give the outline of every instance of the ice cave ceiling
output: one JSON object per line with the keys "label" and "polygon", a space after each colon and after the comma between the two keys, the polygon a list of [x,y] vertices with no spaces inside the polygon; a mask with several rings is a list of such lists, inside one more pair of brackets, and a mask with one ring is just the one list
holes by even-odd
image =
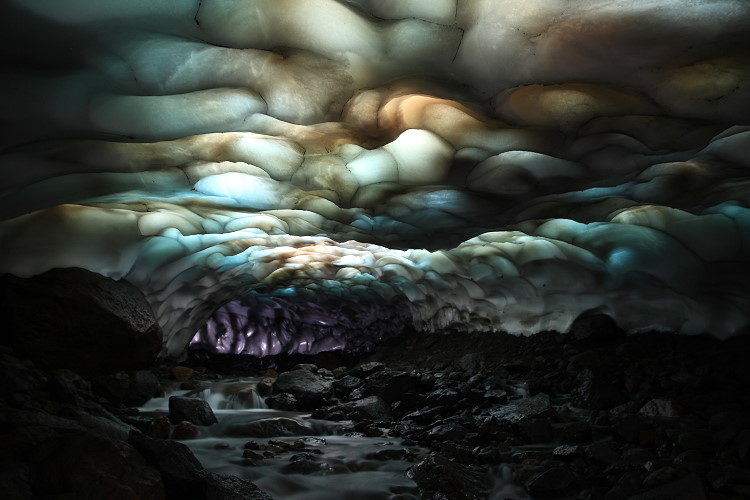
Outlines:
{"label": "ice cave ceiling", "polygon": [[630,331],[655,328],[728,337],[746,328],[750,311],[747,261],[750,251],[750,3],[743,0],[8,0],[2,5],[3,56],[0,218],[0,271],[28,277],[56,267],[81,267],[136,284],[151,302],[165,333],[164,354],[179,355],[192,337],[221,345],[224,351],[258,354],[340,348],[350,331],[359,331],[363,343],[404,322],[424,331],[453,327],[527,334],[549,329],[563,330],[584,310],[604,311]]}

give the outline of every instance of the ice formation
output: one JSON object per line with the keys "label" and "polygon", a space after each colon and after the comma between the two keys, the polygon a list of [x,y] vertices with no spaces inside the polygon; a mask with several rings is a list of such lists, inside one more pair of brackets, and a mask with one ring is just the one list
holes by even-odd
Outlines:
{"label": "ice formation", "polygon": [[166,333],[164,355],[180,356],[190,340],[219,344],[224,352],[305,352],[371,342],[403,322],[427,332],[450,327],[529,334],[548,329],[566,330],[576,316],[591,309],[609,314],[630,332],[654,328],[727,337],[744,330],[749,320],[750,196],[750,4],[741,0],[142,0],[12,0],[4,6],[3,146],[0,203],[0,270],[27,277],[55,267],[81,267],[137,284],[152,304]]}

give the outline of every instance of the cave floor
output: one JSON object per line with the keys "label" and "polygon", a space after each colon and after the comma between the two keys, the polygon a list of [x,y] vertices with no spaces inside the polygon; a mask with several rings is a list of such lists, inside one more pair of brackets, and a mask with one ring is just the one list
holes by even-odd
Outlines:
{"label": "cave floor", "polygon": [[[530,337],[490,334],[407,335],[391,340],[363,359],[330,353],[305,359],[274,360],[276,367],[238,370],[236,364],[220,373],[204,366],[163,366],[130,375],[130,392],[117,398],[113,383],[118,374],[87,381],[68,370],[43,370],[3,349],[2,360],[2,486],[9,498],[56,497],[81,498],[267,498],[347,498],[347,487],[365,489],[367,498],[496,498],[630,498],[729,499],[750,497],[750,366],[746,361],[748,339],[721,342],[709,337],[653,333],[629,335],[584,331],[578,334],[543,333]],[[218,418],[219,423],[181,421],[166,407],[169,395],[206,399]],[[142,390],[140,401],[132,395],[133,386]]]}

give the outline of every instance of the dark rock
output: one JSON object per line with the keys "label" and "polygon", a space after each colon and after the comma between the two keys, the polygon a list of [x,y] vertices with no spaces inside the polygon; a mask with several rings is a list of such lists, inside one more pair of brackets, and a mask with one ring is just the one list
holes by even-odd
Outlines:
{"label": "dark rock", "polygon": [[193,424],[189,422],[180,422],[174,426],[172,434],[172,438],[178,440],[186,440],[195,439],[199,437],[199,431],[197,427]]}
{"label": "dark rock", "polygon": [[30,473],[30,481],[35,497],[78,498],[124,498],[157,499],[164,498],[164,486],[158,472],[146,463],[142,456],[131,446],[124,442],[109,439],[97,434],[82,432],[61,435],[46,441],[35,452]]}
{"label": "dark rock", "polygon": [[181,383],[187,381],[191,378],[197,373],[194,369],[184,366],[175,366],[170,369],[170,373],[174,379]]}
{"label": "dark rock", "polygon": [[161,475],[167,498],[175,500],[188,498],[212,500],[238,500],[242,499],[257,500],[270,500],[269,496],[262,492],[253,484],[239,477],[217,474],[206,471],[186,446],[176,441],[155,439],[139,435],[131,434],[129,441],[151,465],[157,469]]}
{"label": "dark rock", "polygon": [[586,456],[594,461],[606,464],[612,464],[619,460],[620,454],[612,441],[608,440],[603,440],[592,443],[586,447]]}
{"label": "dark rock", "polygon": [[128,442],[137,449],[147,462],[158,470],[161,475],[168,498],[195,498],[198,491],[202,488],[204,469],[186,445],[176,441],[149,438],[141,435],[131,434]]}
{"label": "dark rock", "polygon": [[460,397],[460,394],[454,390],[448,389],[439,389],[427,394],[425,397],[425,403],[429,406],[445,406],[455,404]]}
{"label": "dark rock", "polygon": [[145,368],[153,362],[161,346],[161,331],[149,305],[140,290],[123,280],[117,281],[83,269],[72,268],[52,270],[30,278],[20,278],[5,274],[0,279],[0,313],[4,319],[4,342],[12,346],[20,353],[40,365],[52,368],[68,368],[87,377],[125,370]]}
{"label": "dark rock", "polygon": [[440,407],[435,407],[433,408],[426,408],[415,411],[404,415],[403,419],[413,421],[417,423],[426,424],[430,423],[436,420],[441,414],[444,408]]}
{"label": "dark rock", "polygon": [[256,390],[259,395],[263,397],[266,397],[272,394],[273,390],[274,379],[270,378],[271,377],[266,377],[257,383]]}
{"label": "dark rock", "polygon": [[460,425],[453,423],[444,424],[436,426],[431,429],[428,435],[433,442],[452,441],[461,441],[465,439],[467,434],[467,429]]}
{"label": "dark rock", "polygon": [[695,450],[706,453],[712,453],[715,447],[712,434],[708,431],[697,429],[691,429],[693,430],[683,432],[678,435],[677,443],[683,450]]}
{"label": "dark rock", "polygon": [[266,398],[266,404],[271,408],[279,410],[288,411],[293,411],[297,409],[298,405],[296,398],[292,395],[287,393],[283,393],[281,394],[275,394]]}
{"label": "dark rock", "polygon": [[410,392],[418,392],[420,384],[420,377],[413,374],[399,371],[389,370],[381,370],[370,375],[364,380],[365,394],[369,396],[379,396],[390,404],[402,398],[406,394]]}
{"label": "dark rock", "polygon": [[302,363],[296,365],[292,367],[290,371],[302,370],[306,370],[312,372],[317,372],[318,368],[317,365],[308,363]]}
{"label": "dark rock", "polygon": [[611,378],[600,372],[587,369],[580,372],[576,379],[577,385],[573,392],[579,405],[585,408],[597,410],[608,410],[622,403],[626,399],[620,388],[620,384]]}
{"label": "dark rock", "polygon": [[568,459],[577,457],[581,455],[581,447],[576,445],[562,445],[555,448],[552,453],[554,457],[564,459]]}
{"label": "dark rock", "polygon": [[701,480],[695,476],[687,476],[687,477],[668,483],[650,490],[644,493],[638,494],[630,497],[630,500],[703,500],[707,498]]}
{"label": "dark rock", "polygon": [[342,413],[347,419],[358,420],[387,421],[392,419],[392,415],[390,409],[383,399],[377,396],[371,396],[359,400],[341,404],[332,407],[326,410],[331,413]]}
{"label": "dark rock", "polygon": [[[439,454],[433,452],[425,460],[407,470],[407,475],[419,486],[423,498],[446,498],[458,500],[475,500],[487,498],[488,485],[483,475],[469,468],[454,462]],[[442,497],[434,495],[443,495]]]}
{"label": "dark rock", "polygon": [[160,388],[159,380],[155,374],[148,370],[141,370],[129,373],[129,386],[124,398],[124,403],[133,406],[139,406],[157,395]]}
{"label": "dark rock", "polygon": [[531,443],[547,443],[552,441],[554,436],[554,430],[550,418],[533,418],[522,421],[518,424],[518,428],[522,435]]}
{"label": "dark rock", "polygon": [[592,433],[589,425],[583,422],[574,421],[576,422],[570,422],[555,424],[553,426],[555,436],[558,442],[568,444],[583,443],[591,440]]}
{"label": "dark rock", "polygon": [[392,460],[400,460],[405,458],[408,454],[408,450],[404,449],[384,449],[374,452],[370,453],[365,456],[366,459],[387,461]]}
{"label": "dark rock", "polygon": [[324,399],[330,395],[332,391],[332,381],[324,378],[306,369],[299,369],[282,373],[278,376],[274,384],[274,391],[281,393],[289,393],[295,397],[301,409],[313,409]]}
{"label": "dark rock", "polygon": [[118,373],[108,374],[97,377],[92,380],[92,390],[97,394],[103,397],[113,404],[118,405],[122,403],[127,393],[130,386],[130,379],[127,373],[123,372],[116,372]]}
{"label": "dark rock", "polygon": [[490,415],[499,419],[512,423],[518,423],[531,418],[542,416],[550,411],[550,400],[548,395],[542,393],[532,397],[527,397],[512,401],[508,405],[496,406],[489,411]]}
{"label": "dark rock", "polygon": [[235,423],[228,426],[225,431],[227,436],[248,437],[284,437],[310,435],[312,432],[311,428],[303,425],[296,420],[284,417],[257,420],[243,423]]}
{"label": "dark rock", "polygon": [[606,314],[586,312],[578,316],[573,322],[568,330],[568,334],[578,343],[587,343],[607,340],[611,340],[623,333],[614,320]]}
{"label": "dark rock", "polygon": [[537,474],[527,481],[525,485],[528,491],[535,497],[557,496],[569,489],[576,481],[575,475],[567,469],[558,467],[554,467]]}
{"label": "dark rock", "polygon": [[366,362],[368,363],[363,363],[355,367],[349,371],[349,375],[351,375],[360,378],[364,378],[376,372],[385,370],[386,368],[384,364],[379,362]]}
{"label": "dark rock", "polygon": [[209,405],[205,400],[197,398],[178,397],[174,396],[169,398],[169,414],[171,422],[181,422],[186,421],[198,425],[211,425],[217,423],[217,420]]}
{"label": "dark rock", "polygon": [[204,500],[271,500],[270,496],[262,491],[254,484],[235,475],[221,474],[206,472],[203,481],[203,486],[202,491]]}
{"label": "dark rock", "polygon": [[507,403],[508,399],[507,393],[505,390],[497,389],[491,389],[484,392],[483,397],[484,400],[490,402],[490,403],[503,404]]}
{"label": "dark rock", "polygon": [[362,385],[362,380],[357,377],[347,375],[334,382],[333,385],[334,390],[338,395],[342,396],[350,394],[354,390]]}
{"label": "dark rock", "polygon": [[51,398],[58,402],[76,406],[79,402],[79,397],[75,385],[69,380],[59,375],[53,375],[48,382],[48,388]]}
{"label": "dark rock", "polygon": [[321,463],[305,458],[298,458],[298,459],[290,462],[284,466],[281,470],[284,474],[312,474],[321,470]]}
{"label": "dark rock", "polygon": [[641,415],[650,417],[670,419],[678,418],[682,413],[682,409],[678,402],[671,399],[656,398],[649,401],[637,412]]}

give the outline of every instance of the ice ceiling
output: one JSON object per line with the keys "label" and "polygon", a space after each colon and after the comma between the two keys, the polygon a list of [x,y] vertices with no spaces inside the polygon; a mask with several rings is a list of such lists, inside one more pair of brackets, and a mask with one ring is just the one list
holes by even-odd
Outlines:
{"label": "ice ceiling", "polygon": [[82,267],[137,284],[154,307],[166,334],[164,354],[178,357],[192,338],[221,346],[222,352],[309,352],[343,346],[353,331],[375,339],[403,321],[424,332],[449,327],[528,334],[547,329],[564,330],[583,310],[605,311],[630,331],[655,328],[728,337],[745,327],[749,318],[750,196],[750,3],[738,0],[14,0],[2,6],[3,53],[0,230],[0,270],[27,277],[55,267]]}

